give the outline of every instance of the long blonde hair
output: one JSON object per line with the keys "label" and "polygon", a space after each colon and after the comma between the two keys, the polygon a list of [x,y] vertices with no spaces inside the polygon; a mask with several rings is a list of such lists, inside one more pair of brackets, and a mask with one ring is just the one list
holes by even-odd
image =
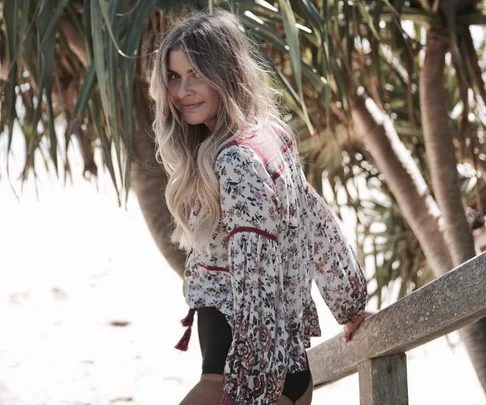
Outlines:
{"label": "long blonde hair", "polygon": [[[204,245],[217,229],[220,219],[219,183],[214,168],[215,159],[225,144],[251,130],[259,130],[267,123],[287,129],[286,125],[280,120],[275,98],[276,92],[263,80],[266,73],[236,16],[226,11],[218,10],[214,14],[198,13],[185,20],[168,34],[156,54],[150,85],[150,95],[155,101],[154,121],[153,126],[157,147],[156,154],[158,161],[163,164],[169,176],[165,194],[168,208],[175,219],[175,228],[171,240],[186,250]],[[190,125],[185,122],[169,97],[168,86],[168,55],[173,48],[183,50],[194,68],[218,93],[221,100],[215,129],[211,133],[204,124]],[[189,226],[189,215],[196,205],[200,208],[193,225]]]}

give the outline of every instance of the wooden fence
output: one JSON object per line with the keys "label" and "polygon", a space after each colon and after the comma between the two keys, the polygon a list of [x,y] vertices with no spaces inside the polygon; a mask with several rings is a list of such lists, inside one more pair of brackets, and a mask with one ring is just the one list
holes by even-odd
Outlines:
{"label": "wooden fence", "polygon": [[341,334],[309,350],[309,361],[313,376],[315,388],[325,385],[357,372],[359,373],[360,405],[408,405],[407,369],[405,352],[480,319],[486,315],[486,253],[483,253],[393,304],[368,318],[357,331],[350,343],[345,343]]}

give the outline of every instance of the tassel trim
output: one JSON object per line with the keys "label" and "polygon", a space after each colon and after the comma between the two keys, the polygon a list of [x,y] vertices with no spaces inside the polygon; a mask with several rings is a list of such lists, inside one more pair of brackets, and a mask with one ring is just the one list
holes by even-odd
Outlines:
{"label": "tassel trim", "polygon": [[175,347],[177,350],[186,351],[188,350],[188,346],[190,339],[192,331],[192,327],[188,327],[184,334],[180,340]]}
{"label": "tassel trim", "polygon": [[187,327],[187,329],[184,333],[182,337],[175,347],[177,350],[186,351],[188,350],[188,345],[191,337],[192,331],[192,327],[194,319],[194,315],[196,311],[195,309],[191,308],[185,318],[181,320],[181,324],[185,327]]}
{"label": "tassel trim", "polygon": [[196,309],[191,308],[185,318],[181,320],[182,325],[185,327],[191,327],[193,323],[194,319],[194,315],[196,311]]}

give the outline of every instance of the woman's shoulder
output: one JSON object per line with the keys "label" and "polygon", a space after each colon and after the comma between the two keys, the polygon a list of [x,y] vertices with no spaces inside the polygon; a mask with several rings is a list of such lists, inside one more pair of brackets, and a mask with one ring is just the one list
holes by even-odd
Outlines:
{"label": "woman's shoulder", "polygon": [[222,175],[226,175],[230,173],[244,174],[245,173],[249,174],[252,172],[259,171],[260,167],[264,171],[265,167],[258,154],[251,146],[240,143],[236,143],[227,146],[219,152],[215,162],[215,168],[218,178]]}
{"label": "woman's shoulder", "polygon": [[256,153],[251,146],[241,141],[233,141],[222,148],[218,153],[216,159],[216,163],[220,163],[219,164],[236,159],[240,159],[245,158],[247,159],[253,157]]}
{"label": "woman's shoulder", "polygon": [[222,147],[217,156],[215,163],[216,169],[229,165],[239,164],[242,162],[248,162],[246,163],[255,162],[259,160],[258,148],[256,148],[258,133],[250,133],[242,135],[236,137]]}
{"label": "woman's shoulder", "polygon": [[219,166],[238,162],[242,160],[246,160],[265,167],[278,155],[283,153],[292,146],[293,141],[292,137],[280,128],[270,125],[266,125],[247,133],[237,136],[229,142],[220,150],[216,160],[216,165]]}

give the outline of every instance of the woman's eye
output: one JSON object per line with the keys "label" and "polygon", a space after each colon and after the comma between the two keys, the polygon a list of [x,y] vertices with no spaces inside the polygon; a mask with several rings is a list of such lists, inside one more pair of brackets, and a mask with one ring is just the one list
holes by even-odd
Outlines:
{"label": "woman's eye", "polygon": [[196,72],[195,71],[193,77],[197,79],[200,79],[201,77],[202,76],[198,73]]}
{"label": "woman's eye", "polygon": [[173,73],[169,73],[168,76],[168,80],[171,81],[178,78],[177,74]]}

